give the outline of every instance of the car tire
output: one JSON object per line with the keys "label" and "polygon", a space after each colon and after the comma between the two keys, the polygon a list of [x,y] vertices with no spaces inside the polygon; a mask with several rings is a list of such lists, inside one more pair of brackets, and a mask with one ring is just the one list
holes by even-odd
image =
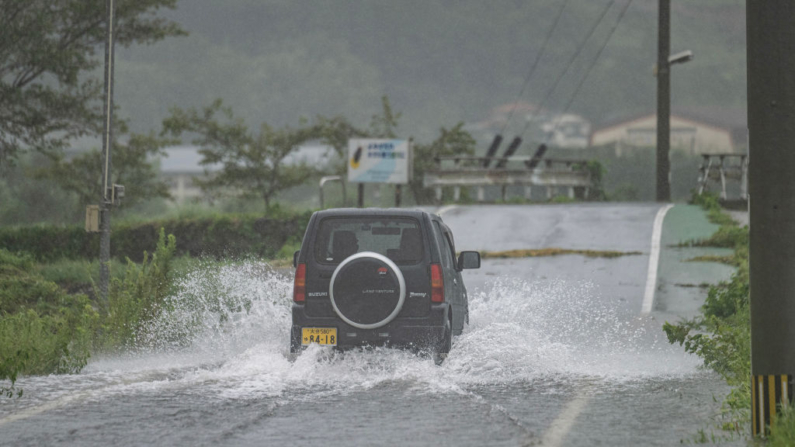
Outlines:
{"label": "car tire", "polygon": [[452,347],[452,328],[449,322],[445,325],[445,332],[443,337],[436,349],[434,353],[434,361],[436,365],[441,365],[446,358]]}

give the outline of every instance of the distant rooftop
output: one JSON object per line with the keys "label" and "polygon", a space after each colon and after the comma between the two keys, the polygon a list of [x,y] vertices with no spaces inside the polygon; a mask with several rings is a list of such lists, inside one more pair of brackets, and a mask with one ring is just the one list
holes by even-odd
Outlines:
{"label": "distant rooftop", "polygon": [[210,171],[215,171],[221,169],[220,165],[212,165],[202,166],[200,162],[202,158],[198,151],[199,148],[194,146],[176,146],[163,149],[167,156],[160,158],[160,165],[162,173],[176,173],[199,174],[203,173],[206,169]]}

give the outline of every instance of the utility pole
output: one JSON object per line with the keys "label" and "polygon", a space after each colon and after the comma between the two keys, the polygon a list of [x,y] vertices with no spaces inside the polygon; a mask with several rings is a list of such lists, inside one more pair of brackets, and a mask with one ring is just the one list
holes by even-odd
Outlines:
{"label": "utility pole", "polygon": [[659,0],[658,25],[658,49],[657,72],[657,124],[656,147],[656,201],[661,202],[670,202],[671,198],[670,187],[670,160],[669,156],[670,144],[670,66],[668,61],[670,53],[670,0]]}
{"label": "utility pole", "polygon": [[100,294],[103,300],[107,300],[109,288],[110,236],[110,214],[113,195],[111,179],[112,116],[113,110],[113,81],[114,59],[114,0],[106,0],[106,30],[104,80],[105,85],[104,108],[104,127],[102,147],[103,153],[102,195],[100,205]]}
{"label": "utility pole", "polygon": [[777,409],[792,402],[795,367],[795,277],[792,273],[795,269],[795,167],[795,75],[795,36],[792,32],[792,25],[795,21],[795,4],[790,0],[747,0],[746,9],[749,151],[750,271],[752,434],[765,436],[767,426],[775,421]]}

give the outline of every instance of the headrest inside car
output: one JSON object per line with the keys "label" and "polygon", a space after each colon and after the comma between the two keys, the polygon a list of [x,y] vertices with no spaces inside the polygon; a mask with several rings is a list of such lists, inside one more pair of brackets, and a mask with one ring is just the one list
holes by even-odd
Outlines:
{"label": "headrest inside car", "polygon": [[343,230],[333,232],[332,251],[332,255],[335,261],[341,261],[349,256],[358,252],[358,240],[354,232]]}
{"label": "headrest inside car", "polygon": [[422,256],[421,250],[422,248],[420,229],[412,228],[407,228],[402,231],[400,246],[400,256],[401,260],[419,260]]}

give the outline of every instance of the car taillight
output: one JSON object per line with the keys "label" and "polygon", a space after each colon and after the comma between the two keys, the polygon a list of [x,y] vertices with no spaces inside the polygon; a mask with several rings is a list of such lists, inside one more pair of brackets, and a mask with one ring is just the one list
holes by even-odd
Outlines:
{"label": "car taillight", "polygon": [[440,264],[431,264],[431,302],[444,302],[444,284],[442,272]]}
{"label": "car taillight", "polygon": [[306,264],[301,263],[297,266],[295,274],[294,285],[294,296],[293,298],[295,302],[305,302],[306,271]]}

